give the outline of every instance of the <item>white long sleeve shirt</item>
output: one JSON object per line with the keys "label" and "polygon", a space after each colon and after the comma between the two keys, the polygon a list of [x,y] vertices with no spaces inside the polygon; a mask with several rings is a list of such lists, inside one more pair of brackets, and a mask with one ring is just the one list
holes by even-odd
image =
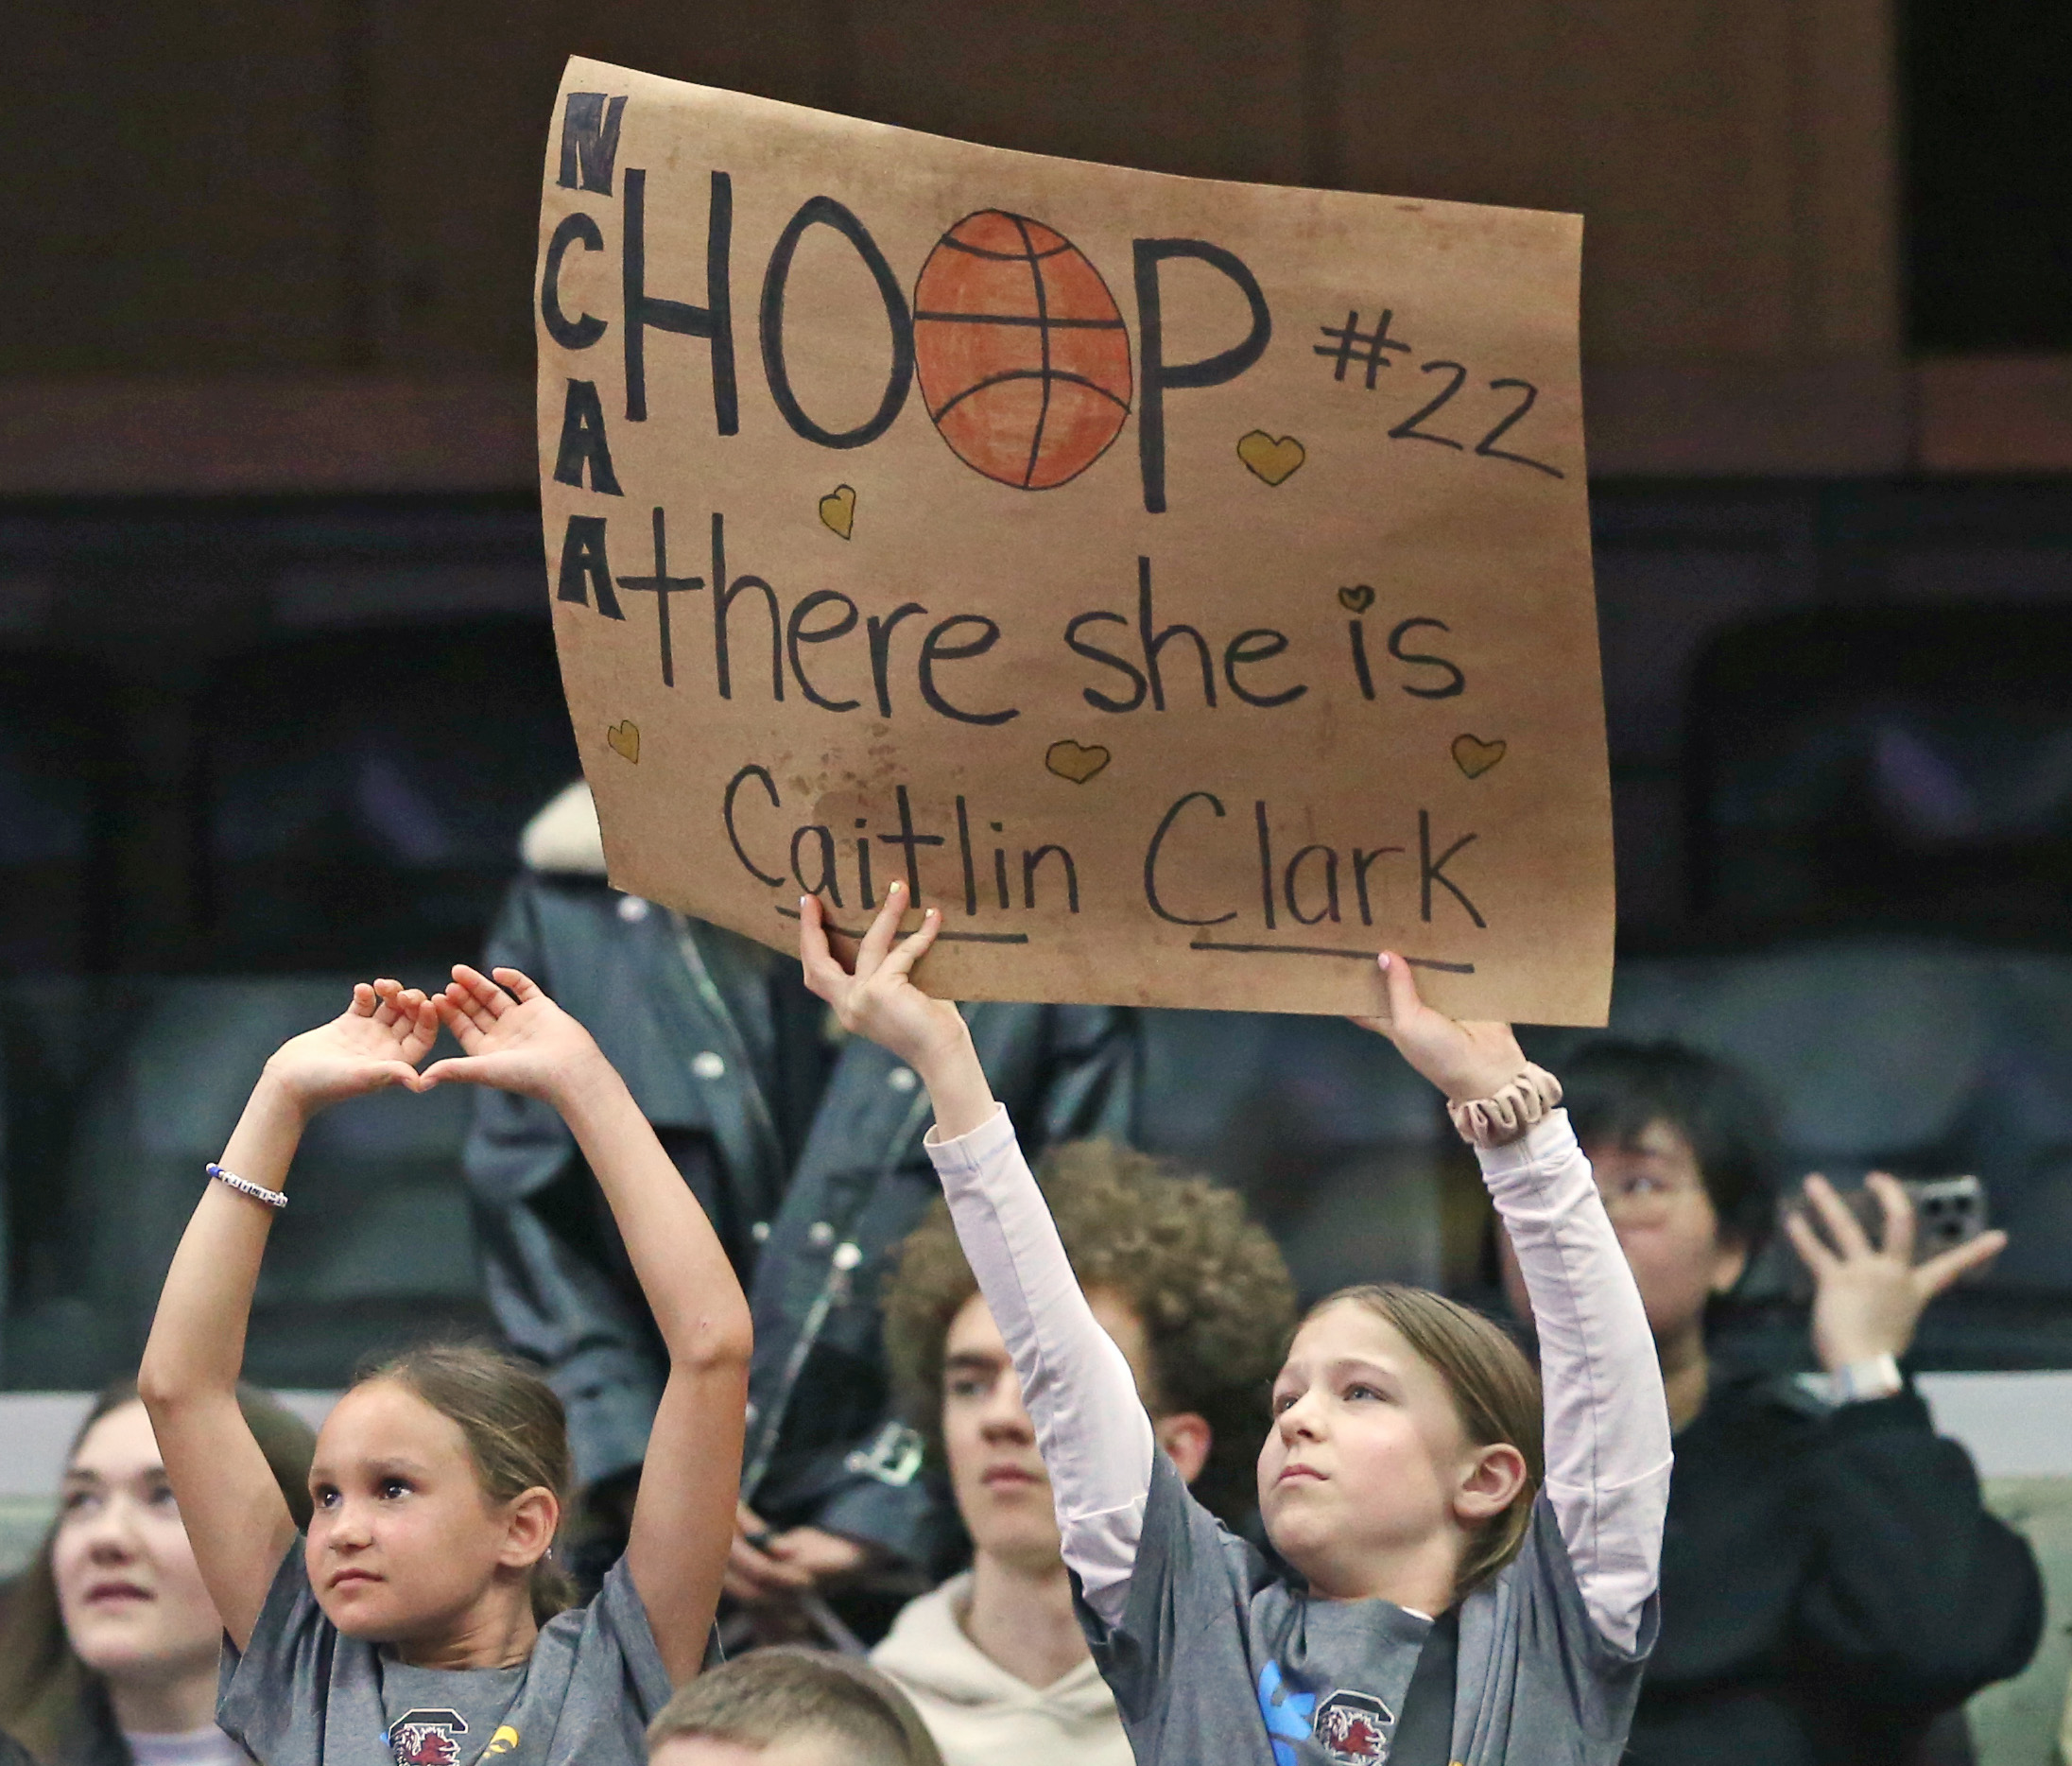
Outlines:
{"label": "white long sleeve shirt", "polygon": [[[1539,1332],[1545,1410],[1545,1487],[1590,1619],[1611,1643],[1633,1649],[1644,1605],[1656,1587],[1671,1462],[1670,1428],[1653,1345],[1639,1294],[1564,1112],[1555,1111],[1511,1147],[1477,1151],[1485,1181],[1520,1261]],[[964,1251],[1013,1358],[1053,1489],[1065,1563],[1078,1574],[1088,1606],[1112,1626],[1122,1621],[1151,1481],[1155,1440],[1126,1359],[1090,1312],[1004,1109],[961,1138],[927,1141]]]}

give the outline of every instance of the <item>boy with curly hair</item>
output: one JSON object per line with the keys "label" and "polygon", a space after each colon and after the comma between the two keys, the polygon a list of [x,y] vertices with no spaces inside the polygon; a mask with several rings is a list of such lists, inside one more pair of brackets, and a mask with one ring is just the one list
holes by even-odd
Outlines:
{"label": "boy with curly hair", "polygon": [[[940,1202],[906,1243],[883,1304],[894,1387],[948,1480],[975,1550],[972,1568],[906,1606],[872,1659],[917,1705],[949,1765],[1130,1766],[1131,1755],[1111,1693],[1096,1669],[1075,1615],[1048,1480],[1009,1352],[958,1241],[946,1206]],[[1252,1445],[1294,1321],[1294,1289],[1274,1241],[1245,1215],[1240,1198],[1202,1179],[1173,1174],[1153,1157],[1103,1140],[1056,1147],[1038,1174],[1068,1256],[1096,1315],[1127,1358],[1162,1446],[1202,1500],[1235,1525],[1251,1507]]]}

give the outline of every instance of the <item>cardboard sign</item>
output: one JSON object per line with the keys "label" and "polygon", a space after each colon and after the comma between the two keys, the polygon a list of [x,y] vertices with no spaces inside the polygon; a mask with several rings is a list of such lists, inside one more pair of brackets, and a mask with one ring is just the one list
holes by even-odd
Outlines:
{"label": "cardboard sign", "polygon": [[577,60],[568,64],[546,150],[536,301],[543,494],[549,578],[566,692],[616,886],[790,950],[802,892],[819,892],[837,926],[860,931],[896,876],[946,916],[924,979],[954,997],[1339,1012],[1379,1011],[1378,947],[1420,963],[1427,996],[1458,1014],[1598,1025],[1607,1010],[1614,927],[1609,800],[1590,563],[1577,348],[1580,220],[1560,215],[1188,180],[971,146]]}

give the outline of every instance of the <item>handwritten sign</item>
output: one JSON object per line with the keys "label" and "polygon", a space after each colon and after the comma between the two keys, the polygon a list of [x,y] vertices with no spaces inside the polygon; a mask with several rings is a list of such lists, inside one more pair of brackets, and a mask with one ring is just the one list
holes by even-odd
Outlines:
{"label": "handwritten sign", "polygon": [[789,949],[801,893],[818,893],[837,926],[859,931],[896,877],[946,916],[925,979],[957,997],[1340,1012],[1380,1009],[1373,952],[1388,944],[1422,965],[1427,996],[1459,1014],[1602,1024],[1614,950],[1610,815],[1589,548],[1576,338],[1580,221],[1562,215],[1187,180],[979,147],[577,60],[568,64],[547,144],[536,290],[542,481],[549,580],[567,697],[617,886]]}

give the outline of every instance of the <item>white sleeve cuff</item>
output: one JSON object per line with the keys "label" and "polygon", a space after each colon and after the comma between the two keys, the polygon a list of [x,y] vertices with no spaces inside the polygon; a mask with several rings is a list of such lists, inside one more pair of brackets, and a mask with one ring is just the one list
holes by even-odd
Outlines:
{"label": "white sleeve cuff", "polygon": [[1552,1109],[1518,1139],[1499,1147],[1476,1149],[1484,1179],[1493,1192],[1528,1186],[1534,1178],[1557,1172],[1571,1156],[1580,1156],[1580,1148],[1565,1108]]}
{"label": "white sleeve cuff", "polygon": [[939,1128],[931,1124],[923,1142],[939,1175],[946,1180],[953,1177],[967,1181],[976,1179],[985,1164],[998,1156],[1006,1145],[1017,1139],[1005,1105],[996,1102],[993,1113],[984,1122],[958,1137],[941,1138]]}

